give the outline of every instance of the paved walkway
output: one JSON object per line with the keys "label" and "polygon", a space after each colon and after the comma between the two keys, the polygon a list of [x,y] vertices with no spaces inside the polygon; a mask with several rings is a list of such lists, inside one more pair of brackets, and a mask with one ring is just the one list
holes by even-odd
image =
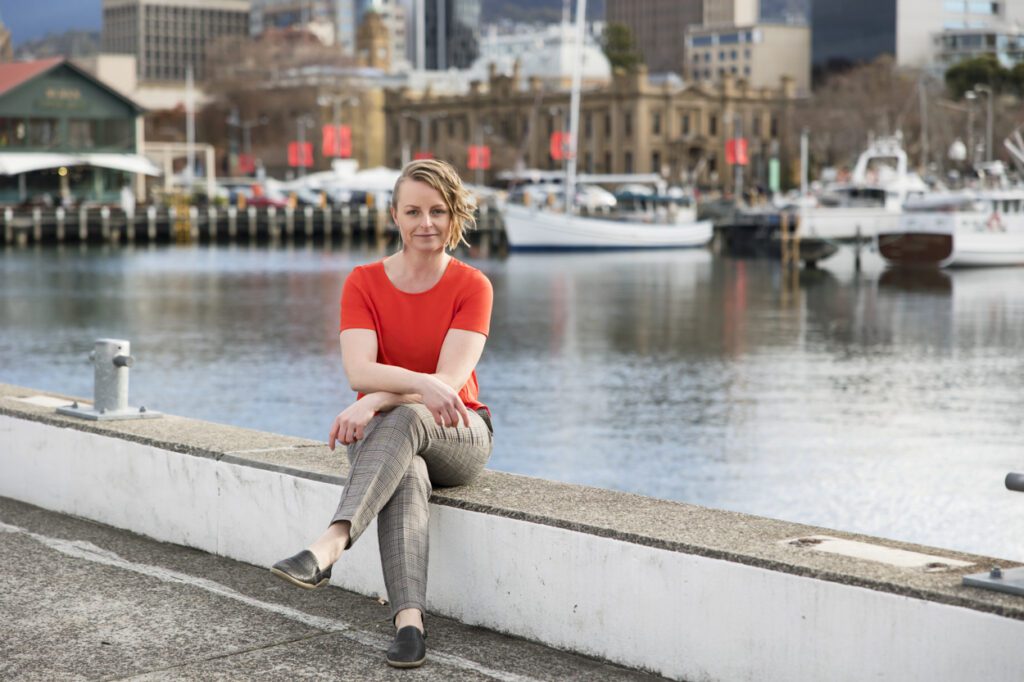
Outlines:
{"label": "paved walkway", "polygon": [[635,680],[656,678],[441,618],[428,616],[428,661],[420,670],[399,671],[387,667],[382,656],[392,637],[387,607],[372,599],[332,587],[307,592],[288,585],[261,568],[48,511],[0,497],[0,618],[4,632],[0,640],[0,680],[110,679],[263,680],[335,679],[346,680]]}

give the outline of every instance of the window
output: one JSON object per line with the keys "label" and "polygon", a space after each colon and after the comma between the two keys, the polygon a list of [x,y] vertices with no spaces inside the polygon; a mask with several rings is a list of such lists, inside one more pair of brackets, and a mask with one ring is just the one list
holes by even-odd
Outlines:
{"label": "window", "polygon": [[732,50],[730,53],[730,59],[735,60],[736,60],[738,55],[737,50]]}
{"label": "window", "polygon": [[724,50],[719,52],[719,59],[720,61],[724,61],[725,60],[725,56],[726,54]]}
{"label": "window", "polygon": [[755,114],[752,119],[752,132],[754,137],[761,137],[761,117]]}
{"label": "window", "polygon": [[51,148],[57,146],[58,142],[58,123],[57,119],[45,118],[47,119],[28,119],[27,124],[27,144],[31,147],[36,147]]}
{"label": "window", "polygon": [[681,119],[681,130],[683,135],[690,135],[690,113],[683,113]]}
{"label": "window", "polygon": [[717,128],[717,115],[713,114],[709,116],[708,123],[708,128],[709,136],[714,137],[718,135]]}
{"label": "window", "polygon": [[661,134],[661,112],[653,112],[652,117],[652,134],[657,135]]}
{"label": "window", "polygon": [[705,47],[713,45],[713,36],[696,36],[691,39],[691,45],[694,47]]}
{"label": "window", "polygon": [[632,116],[630,112],[625,112],[623,120],[623,128],[624,134],[627,138],[632,135]]}
{"label": "window", "polygon": [[661,154],[657,151],[653,151],[651,158],[651,172],[656,173],[661,173]]}
{"label": "window", "polygon": [[634,173],[633,164],[633,157],[632,152],[628,151],[624,153],[624,173]]}
{"label": "window", "polygon": [[454,132],[455,124],[454,120],[450,119],[447,124],[447,134],[449,138],[454,138]]}
{"label": "window", "polygon": [[585,116],[584,123],[584,134],[586,139],[590,139],[592,136],[592,115],[589,111]]}
{"label": "window", "polygon": [[770,121],[770,138],[777,138],[778,134],[778,120],[776,116],[772,114]]}
{"label": "window", "polygon": [[605,152],[604,157],[604,172],[608,173],[612,172],[612,156],[610,152]]}

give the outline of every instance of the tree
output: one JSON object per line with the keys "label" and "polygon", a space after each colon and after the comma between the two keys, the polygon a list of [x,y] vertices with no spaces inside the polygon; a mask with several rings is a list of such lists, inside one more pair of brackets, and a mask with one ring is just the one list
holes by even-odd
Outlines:
{"label": "tree", "polygon": [[945,74],[946,85],[954,99],[961,99],[966,91],[970,90],[977,84],[986,84],[998,91],[1002,89],[1004,85],[1012,83],[1013,79],[1010,72],[1002,66],[994,55],[986,54],[973,58],[964,60],[947,70]]}
{"label": "tree", "polygon": [[613,69],[622,68],[628,71],[632,71],[639,65],[643,63],[643,58],[637,50],[633,36],[629,27],[620,23],[609,23],[605,29],[603,37],[603,50]]}

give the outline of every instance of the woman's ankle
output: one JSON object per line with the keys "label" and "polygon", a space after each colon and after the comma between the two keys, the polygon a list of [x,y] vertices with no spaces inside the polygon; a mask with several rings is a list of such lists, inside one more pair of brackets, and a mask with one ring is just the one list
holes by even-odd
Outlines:
{"label": "woman's ankle", "polygon": [[395,617],[395,623],[396,631],[411,625],[417,627],[421,632],[424,632],[424,627],[422,613],[419,608],[407,608],[399,611]]}

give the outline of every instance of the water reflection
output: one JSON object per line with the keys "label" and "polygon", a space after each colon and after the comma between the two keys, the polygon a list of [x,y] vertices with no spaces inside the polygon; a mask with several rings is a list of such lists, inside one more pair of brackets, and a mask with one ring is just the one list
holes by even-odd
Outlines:
{"label": "water reflection", "polygon": [[[494,410],[498,443],[491,466],[506,470],[829,526],[1024,559],[1024,536],[1017,521],[1024,499],[1000,488],[1005,471],[1024,468],[1019,416],[1024,410],[1024,270],[997,270],[906,275],[867,259],[861,272],[841,255],[820,271],[787,271],[770,261],[723,259],[698,250],[633,254],[515,254],[504,261],[471,259],[495,284],[493,331],[479,369],[483,398]],[[321,439],[333,415],[353,397],[343,379],[337,347],[337,304],[343,278],[354,265],[379,258],[381,250],[362,247],[239,248],[69,249],[9,251],[0,253],[0,380],[59,391],[90,395],[92,377],[84,360],[94,338],[120,335],[134,342],[133,397],[166,412]]]}

